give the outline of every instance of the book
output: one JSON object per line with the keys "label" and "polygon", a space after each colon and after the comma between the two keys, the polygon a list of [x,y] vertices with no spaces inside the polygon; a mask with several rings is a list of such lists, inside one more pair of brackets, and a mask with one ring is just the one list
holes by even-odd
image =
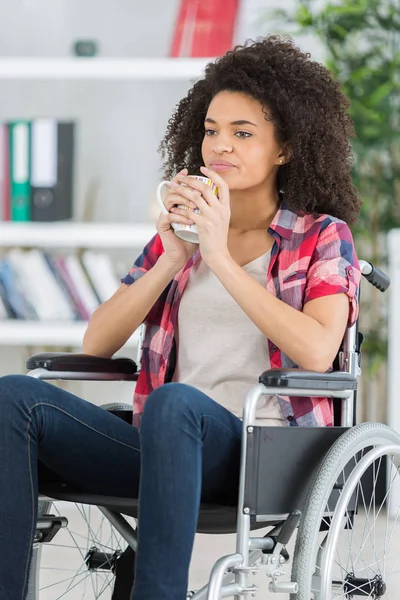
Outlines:
{"label": "book", "polygon": [[87,321],[90,317],[90,312],[86,308],[84,302],[83,302],[75,284],[66,265],[66,258],[62,256],[53,256],[53,263],[65,285],[68,289],[70,294],[78,313],[79,319]]}
{"label": "book", "polygon": [[0,123],[0,220],[5,221],[10,221],[10,176],[9,153],[9,129],[7,123]]}
{"label": "book", "polygon": [[30,303],[34,309],[38,320],[53,320],[52,302],[39,278],[38,274],[29,262],[27,254],[19,248],[14,248],[7,253],[6,257],[9,264],[20,281],[21,291],[25,299],[29,298]]}
{"label": "book", "polygon": [[66,220],[70,220],[73,215],[73,182],[75,122],[60,122],[53,118],[41,118],[32,120],[31,129],[31,183],[32,203],[31,220],[44,222]]}
{"label": "book", "polygon": [[8,302],[16,319],[23,320],[38,320],[38,316],[31,304],[24,294],[19,277],[18,276],[7,259],[0,259],[0,281],[6,293]]}
{"label": "book", "polygon": [[1,297],[0,298],[0,320],[6,320],[8,317],[7,311],[5,306]]}
{"label": "book", "polygon": [[25,253],[25,260],[30,271],[34,274],[36,281],[36,285],[41,288],[46,296],[50,308],[51,320],[70,321],[74,320],[75,313],[72,309],[62,289],[49,266],[42,251],[38,249],[33,249]]}
{"label": "book", "polygon": [[102,252],[95,252],[87,249],[82,255],[82,263],[92,283],[100,302],[105,302],[115,293],[120,285],[120,281],[117,277],[109,254]]}
{"label": "book", "polygon": [[54,255],[37,248],[27,250],[13,247],[0,261],[0,285],[1,319],[10,318],[45,321],[64,321],[89,320],[91,315],[101,303],[109,299],[120,286],[120,280],[117,276],[110,256],[105,252],[99,252],[88,250],[83,253],[81,259],[77,254]]}
{"label": "book", "polygon": [[1,279],[0,280],[0,319],[12,319],[17,318],[8,300],[7,294]]}
{"label": "book", "polygon": [[25,297],[29,299],[35,310],[40,320],[47,321],[70,321],[74,319],[74,313],[68,303],[63,291],[49,268],[41,250],[35,249],[29,251],[25,251],[15,248],[6,255],[14,270],[20,278],[22,290]]}
{"label": "book", "polygon": [[63,293],[65,300],[69,305],[73,320],[80,320],[81,318],[79,307],[75,301],[75,297],[71,292],[70,288],[63,275],[59,266],[58,261],[59,257],[50,254],[46,252],[43,252],[44,259],[46,260],[47,264],[58,284]]}
{"label": "book", "polygon": [[0,122],[0,221],[4,220],[3,215],[5,207],[4,206],[3,196],[4,192],[4,186],[5,166],[4,153],[5,149],[4,147],[5,139],[4,141],[5,133],[5,124]]}
{"label": "book", "polygon": [[8,123],[9,135],[10,193],[10,212],[12,221],[30,221],[31,217],[31,201],[30,178],[30,121],[19,120]]}
{"label": "book", "polygon": [[89,318],[93,312],[97,309],[100,304],[99,300],[85,272],[79,259],[76,255],[71,254],[66,256],[64,261],[64,265],[74,285],[76,292],[79,296],[81,303],[82,303]]}

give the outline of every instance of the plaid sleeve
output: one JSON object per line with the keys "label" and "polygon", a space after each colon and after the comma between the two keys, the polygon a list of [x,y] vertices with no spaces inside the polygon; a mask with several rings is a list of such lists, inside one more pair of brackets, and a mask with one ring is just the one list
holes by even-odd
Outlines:
{"label": "plaid sleeve", "polygon": [[304,303],[323,296],[341,293],[345,293],[349,297],[350,305],[348,325],[354,324],[358,316],[358,289],[360,282],[361,274],[352,236],[348,225],[340,220],[328,224],[320,234],[308,269]]}
{"label": "plaid sleeve", "polygon": [[121,282],[130,285],[136,281],[141,277],[155,265],[158,259],[164,251],[159,233],[157,233],[144,248],[142,253],[135,261],[128,273],[121,279]]}

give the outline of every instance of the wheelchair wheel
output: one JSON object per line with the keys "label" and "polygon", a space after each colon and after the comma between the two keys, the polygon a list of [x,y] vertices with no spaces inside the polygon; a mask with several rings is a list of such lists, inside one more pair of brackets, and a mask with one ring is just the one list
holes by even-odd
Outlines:
{"label": "wheelchair wheel", "polygon": [[[38,517],[50,514],[67,518],[68,526],[60,529],[49,543],[44,543],[37,538],[34,544],[29,588],[27,600],[79,600],[110,600],[113,594],[117,561],[127,547],[127,543],[98,508],[94,506],[65,502],[41,501],[38,508]],[[131,405],[119,403],[109,403],[100,407],[117,414],[129,421],[131,413]],[[126,516],[127,521],[135,528],[135,520]]]}
{"label": "wheelchair wheel", "polygon": [[77,600],[110,600],[114,589],[116,562],[128,545],[97,507],[63,502],[39,502],[39,516],[46,514],[59,515],[68,519],[68,526],[59,530],[49,543],[42,543],[38,541],[34,544],[28,600],[57,600],[61,598]]}
{"label": "wheelchair wheel", "polygon": [[400,457],[400,436],[392,429],[382,424],[364,423],[349,430],[340,437],[324,458],[309,493],[307,504],[299,528],[293,557],[292,580],[298,583],[298,593],[290,595],[292,600],[355,600],[359,597],[378,599],[397,597],[400,586],[400,478],[398,469]]}

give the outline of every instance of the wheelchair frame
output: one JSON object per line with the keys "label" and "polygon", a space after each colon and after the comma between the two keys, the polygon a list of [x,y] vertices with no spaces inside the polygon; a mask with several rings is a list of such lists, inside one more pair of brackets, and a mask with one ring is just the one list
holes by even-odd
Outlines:
{"label": "wheelchair frame", "polygon": [[[260,396],[277,394],[293,396],[327,396],[341,400],[340,427],[329,428],[333,432],[323,455],[334,442],[355,424],[355,402],[358,377],[360,373],[360,346],[358,336],[358,322],[347,328],[339,355],[339,371],[323,374],[295,369],[272,369],[263,373],[259,378],[259,382],[246,395],[244,405],[242,446],[236,528],[237,541],[235,553],[221,558],[214,564],[208,584],[191,596],[191,600],[215,600],[229,596],[237,597],[255,592],[256,588],[249,584],[248,578],[256,569],[255,565],[258,561],[265,566],[267,575],[271,578],[270,588],[272,592],[291,594],[295,599],[299,588],[296,581],[280,582],[285,546],[300,523],[301,510],[307,501],[305,492],[311,488],[312,476],[305,487],[301,501],[297,498],[291,510],[259,514],[260,499],[265,497],[265,480],[258,494],[248,495],[249,482],[262,482],[265,477],[252,460],[266,440],[259,431],[273,430],[277,437],[302,430],[306,445],[310,444],[320,429],[327,433],[327,428],[282,428],[258,426],[255,418],[257,402]],[[136,381],[138,374],[128,359],[102,359],[80,355],[45,353],[31,357],[27,362],[28,376],[50,380],[119,380]],[[100,510],[135,551],[137,546],[136,533],[117,510],[105,507],[99,498]],[[383,291],[389,286],[389,279],[380,271],[365,261],[360,261],[362,273],[374,286]],[[33,561],[29,600],[38,600],[38,565]],[[250,537],[251,530],[273,525],[273,529],[265,537]],[[46,530],[51,520],[48,516],[39,516],[38,529]],[[144,328],[142,325],[137,361],[140,366]],[[314,475],[321,462],[319,457],[311,471]],[[42,497],[41,501],[48,502],[60,498]],[[82,499],[76,498],[76,502],[85,503]],[[208,533],[220,533],[220,531],[208,531]],[[395,449],[400,453],[400,445]],[[66,526],[65,520],[60,526]],[[69,364],[76,364],[72,369]]]}

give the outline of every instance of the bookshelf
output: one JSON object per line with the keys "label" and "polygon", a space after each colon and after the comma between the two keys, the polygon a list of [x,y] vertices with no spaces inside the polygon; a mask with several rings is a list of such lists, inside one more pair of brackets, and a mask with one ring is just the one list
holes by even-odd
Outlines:
{"label": "bookshelf", "polygon": [[94,223],[60,222],[43,223],[34,222],[0,222],[0,248],[23,247],[56,248],[113,248],[118,249],[143,248],[146,244],[156,233],[156,227],[152,224]]}
{"label": "bookshelf", "polygon": [[[205,67],[213,58],[67,58],[2,57],[0,61],[0,80],[4,82],[25,82],[29,84],[36,81],[63,82],[98,81],[112,84],[119,81],[156,82],[169,82],[173,85],[201,77]],[[154,224],[52,222],[48,223],[0,222],[0,253],[12,248],[67,249],[86,249],[133,250],[142,249],[156,232]],[[86,326],[86,322],[56,322],[4,320],[0,322],[0,348],[14,347],[47,346],[55,348],[80,347]],[[127,341],[126,347],[137,348],[137,332]]]}
{"label": "bookshelf", "polygon": [[205,67],[208,62],[215,60],[214,58],[137,58],[133,59],[95,58],[12,58],[0,58],[0,79],[15,80],[131,80],[186,80],[202,76]]}
{"label": "bookshelf", "polygon": [[[85,249],[120,249],[129,250],[142,249],[146,244],[156,233],[155,225],[150,223],[144,224],[55,222],[57,223],[34,223],[0,222],[0,251],[15,247],[50,249]],[[54,322],[11,320],[2,320],[0,324],[0,347],[43,346],[80,348],[87,322]],[[124,347],[137,348],[139,331],[135,331]]]}
{"label": "bookshelf", "polygon": [[[29,346],[33,347],[37,346],[66,347],[81,347],[83,336],[87,326],[87,322],[76,322],[68,323],[29,321],[0,321],[0,346]],[[135,348],[137,347],[138,339],[138,332],[135,332],[127,342],[125,346]]]}

